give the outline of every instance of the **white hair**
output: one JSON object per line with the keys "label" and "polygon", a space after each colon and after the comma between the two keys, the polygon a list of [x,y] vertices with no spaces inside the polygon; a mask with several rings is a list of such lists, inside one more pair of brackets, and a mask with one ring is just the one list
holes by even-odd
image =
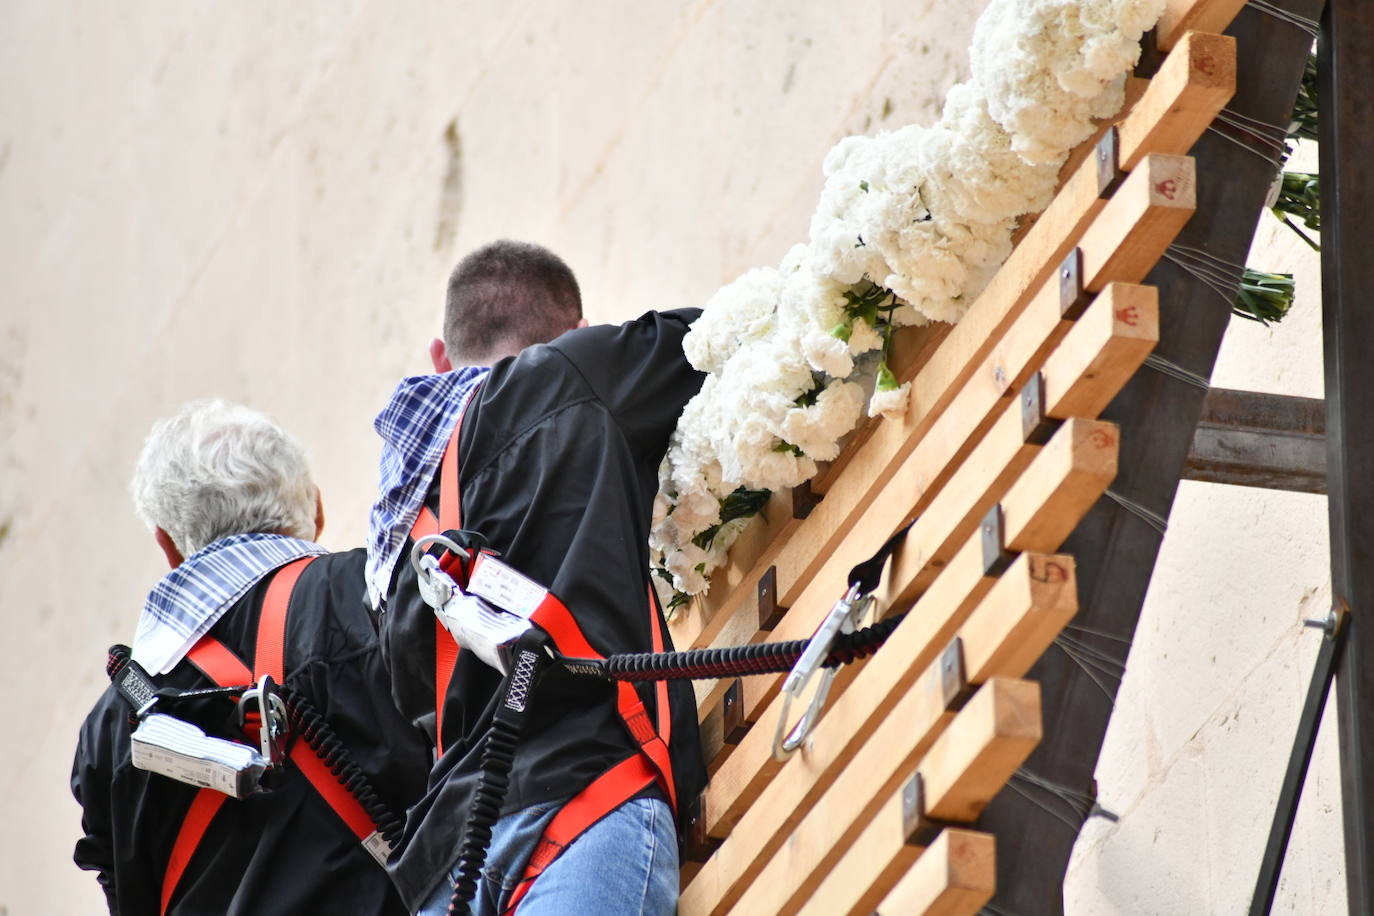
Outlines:
{"label": "white hair", "polygon": [[158,421],[151,430],[138,461],[130,487],[138,516],[151,528],[162,528],[183,555],[188,557],[218,539],[239,533],[280,533],[307,539],[315,537],[316,493],[301,445],[262,413],[218,400],[189,401],[175,416]]}

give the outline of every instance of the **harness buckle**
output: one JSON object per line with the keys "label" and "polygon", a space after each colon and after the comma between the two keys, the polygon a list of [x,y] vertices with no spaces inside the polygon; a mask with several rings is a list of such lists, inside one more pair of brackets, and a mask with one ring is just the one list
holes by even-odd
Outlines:
{"label": "harness buckle", "polygon": [[[243,730],[248,724],[247,717],[255,714],[259,717],[258,736],[261,757],[270,766],[277,766],[282,762],[284,755],[281,742],[287,731],[287,713],[285,703],[276,691],[276,686],[270,675],[264,674],[256,686],[245,691],[239,700],[237,707],[238,726]],[[256,711],[249,707],[256,703]]]}
{"label": "harness buckle", "polygon": [[788,714],[792,701],[803,693],[811,679],[828,657],[837,634],[854,632],[874,600],[870,594],[862,593],[860,584],[853,584],[827,614],[785,680],[781,690],[783,701],[775,729],[772,748],[773,758],[783,762],[799,748],[814,726],[825,703],[832,682],[838,670],[838,665],[825,671],[813,697],[802,717],[789,732],[787,728]]}
{"label": "harness buckle", "polygon": [[437,612],[446,605],[458,589],[456,581],[442,569],[439,559],[426,551],[433,545],[438,544],[450,552],[463,558],[464,562],[470,562],[472,553],[444,534],[433,534],[418,538],[412,547],[410,561],[418,579],[418,587],[423,601]]}

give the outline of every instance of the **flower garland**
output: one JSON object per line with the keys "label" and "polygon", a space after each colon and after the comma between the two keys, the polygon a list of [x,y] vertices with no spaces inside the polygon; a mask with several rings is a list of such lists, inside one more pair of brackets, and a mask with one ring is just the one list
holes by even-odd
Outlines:
{"label": "flower garland", "polygon": [[816,474],[818,462],[833,460],[862,415],[902,416],[911,383],[898,384],[886,361],[895,328],[959,320],[1011,251],[1011,235],[1019,217],[1042,210],[1054,194],[1058,171],[1071,149],[1092,135],[1094,119],[1112,116],[1122,105],[1125,75],[1138,58],[1140,37],[1159,19],[1165,0],[990,0],[975,26],[971,50],[972,78],[949,89],[940,119],[931,127],[910,126],[874,137],[852,136],[839,141],[823,162],[825,181],[810,227],[810,241],[790,250],[778,268],[752,269],[713,295],[683,344],[690,363],[708,374],[699,394],[687,404],[662,465],[650,539],[651,557],[661,579],[672,582],[675,605],[706,589],[711,571],[723,563],[729,546],[774,489],[799,485]]}

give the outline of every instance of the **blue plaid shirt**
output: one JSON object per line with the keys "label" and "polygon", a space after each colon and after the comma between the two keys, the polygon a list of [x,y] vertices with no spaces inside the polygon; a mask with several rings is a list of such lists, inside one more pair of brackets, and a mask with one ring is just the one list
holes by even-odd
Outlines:
{"label": "blue plaid shirt", "polygon": [[369,598],[374,609],[381,608],[389,588],[393,570],[428,493],[462,407],[491,370],[486,367],[464,367],[444,374],[407,377],[400,382],[387,405],[374,421],[374,427],[383,441],[379,478],[379,495],[371,510],[366,573]]}
{"label": "blue plaid shirt", "polygon": [[132,650],[132,658],[153,675],[169,672],[198,641],[248,589],[270,572],[302,556],[323,554],[328,551],[317,544],[278,534],[249,533],[228,536],[215,541],[194,554],[158,582],[147,598],[138,622]]}

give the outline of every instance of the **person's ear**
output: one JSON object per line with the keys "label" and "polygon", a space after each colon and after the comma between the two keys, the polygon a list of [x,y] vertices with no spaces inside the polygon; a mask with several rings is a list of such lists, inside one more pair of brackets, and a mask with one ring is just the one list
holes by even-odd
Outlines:
{"label": "person's ear", "polygon": [[312,540],[318,541],[324,529],[325,523],[325,511],[321,492],[317,486],[316,489],[315,533]]}
{"label": "person's ear", "polygon": [[434,338],[429,346],[429,354],[436,373],[443,373],[452,371],[452,364],[442,339]]}
{"label": "person's ear", "polygon": [[583,317],[573,328],[576,329],[585,328],[589,326],[589,322],[587,318]]}
{"label": "person's ear", "polygon": [[160,527],[155,527],[155,541],[164,554],[170,568],[175,569],[185,561],[182,554],[166,531]]}

